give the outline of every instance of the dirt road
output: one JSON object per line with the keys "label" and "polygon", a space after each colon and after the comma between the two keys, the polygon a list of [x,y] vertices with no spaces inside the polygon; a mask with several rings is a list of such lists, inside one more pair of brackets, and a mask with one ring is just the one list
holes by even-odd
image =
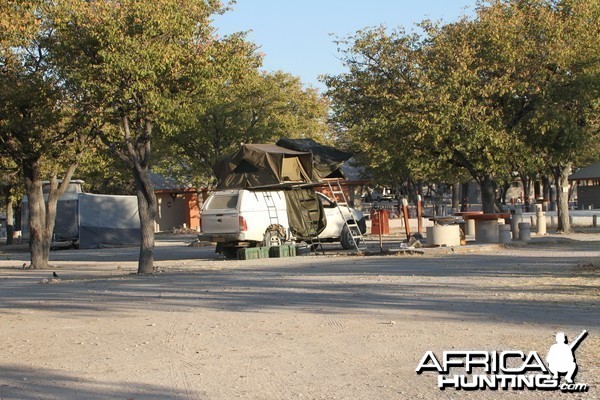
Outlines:
{"label": "dirt road", "polygon": [[[52,253],[53,271],[22,270],[22,264],[28,262],[28,253],[8,252],[0,255],[0,399],[412,399],[459,398],[598,398],[600,388],[600,270],[596,262],[600,257],[600,235],[582,235],[509,248],[490,247],[428,252],[424,255],[358,257],[328,252],[324,255],[254,261],[229,261],[218,258],[210,248],[187,247],[185,241],[160,241],[156,254],[161,273],[151,276],[132,275],[136,267],[137,249],[65,250]],[[445,350],[534,351],[545,357],[559,330],[572,339],[584,329],[590,333],[574,352],[579,368],[575,381],[589,385],[588,392],[575,394],[552,391],[470,391],[438,388],[436,372],[415,373],[418,362],[428,350],[440,356]],[[52,271],[56,272],[61,280],[52,282]]]}

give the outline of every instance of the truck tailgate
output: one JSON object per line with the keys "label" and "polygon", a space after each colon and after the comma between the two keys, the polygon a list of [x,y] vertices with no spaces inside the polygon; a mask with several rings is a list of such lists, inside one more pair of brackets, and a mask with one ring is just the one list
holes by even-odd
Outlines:
{"label": "truck tailgate", "polygon": [[206,202],[201,213],[201,220],[202,232],[208,235],[212,234],[233,233],[239,232],[240,228],[239,223],[239,217],[238,204],[239,198],[238,191],[225,191],[216,193],[209,197]]}
{"label": "truck tailgate", "polygon": [[207,234],[220,233],[230,233],[239,232],[239,213],[235,210],[215,210],[213,211],[206,211],[201,214],[202,228],[202,232]]}

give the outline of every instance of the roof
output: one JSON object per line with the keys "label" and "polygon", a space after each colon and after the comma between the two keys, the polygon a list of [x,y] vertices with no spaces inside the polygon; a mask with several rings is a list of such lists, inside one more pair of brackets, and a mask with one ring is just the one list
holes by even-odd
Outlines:
{"label": "roof", "polygon": [[596,179],[600,179],[600,161],[589,166],[580,169],[571,175],[569,176],[569,180],[579,180]]}
{"label": "roof", "polygon": [[150,172],[149,175],[155,191],[169,191],[188,190],[195,189],[194,185],[190,183],[183,182],[177,179],[156,173]]}

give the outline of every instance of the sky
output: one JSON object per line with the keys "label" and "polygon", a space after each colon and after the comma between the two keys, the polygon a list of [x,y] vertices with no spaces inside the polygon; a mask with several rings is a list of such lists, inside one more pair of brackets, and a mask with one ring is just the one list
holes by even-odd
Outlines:
{"label": "sky", "polygon": [[318,81],[318,76],[324,74],[335,75],[345,72],[334,43],[335,37],[346,37],[363,28],[384,25],[389,28],[402,27],[409,32],[414,28],[415,24],[425,19],[438,20],[449,22],[456,20],[460,15],[473,13],[476,0],[237,0],[230,11],[223,15],[214,17],[214,24],[220,35],[224,35],[242,31],[249,31],[248,39],[260,47],[259,51],[264,53],[263,69],[270,72],[281,70],[301,78],[304,84],[324,91],[324,85]]}

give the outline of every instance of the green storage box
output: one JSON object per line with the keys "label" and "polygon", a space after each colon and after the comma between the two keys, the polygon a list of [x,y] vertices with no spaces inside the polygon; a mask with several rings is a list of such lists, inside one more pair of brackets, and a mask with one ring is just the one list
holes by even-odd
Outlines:
{"label": "green storage box", "polygon": [[252,248],[240,248],[237,252],[237,256],[238,260],[251,260],[263,258],[269,258],[269,247],[254,247]]}
{"label": "green storage box", "polygon": [[296,249],[295,245],[280,245],[282,246],[278,246],[270,247],[269,252],[269,257],[275,258],[284,257],[292,257],[296,256]]}
{"label": "green storage box", "polygon": [[260,254],[259,258],[269,258],[270,254],[270,247],[259,247],[259,254]]}

